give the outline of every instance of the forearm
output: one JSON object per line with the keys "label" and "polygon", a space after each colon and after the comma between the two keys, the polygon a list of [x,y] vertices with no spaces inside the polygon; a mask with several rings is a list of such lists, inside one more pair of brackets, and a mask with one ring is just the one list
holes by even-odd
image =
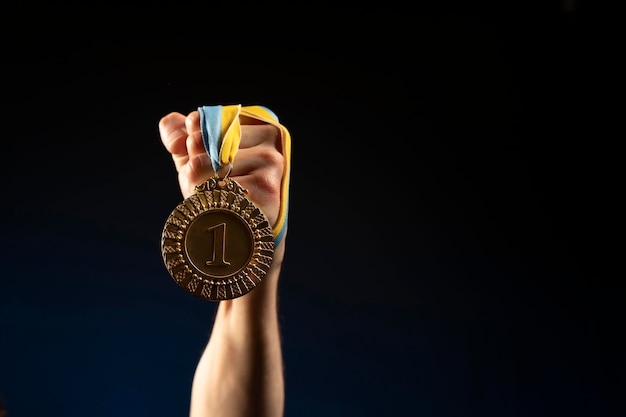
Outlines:
{"label": "forearm", "polygon": [[196,369],[192,388],[190,417],[226,416],[282,416],[284,408],[284,382],[281,344],[277,306],[277,288],[284,251],[284,241],[276,250],[272,267],[261,284],[251,292],[239,298],[220,302],[209,342]]}

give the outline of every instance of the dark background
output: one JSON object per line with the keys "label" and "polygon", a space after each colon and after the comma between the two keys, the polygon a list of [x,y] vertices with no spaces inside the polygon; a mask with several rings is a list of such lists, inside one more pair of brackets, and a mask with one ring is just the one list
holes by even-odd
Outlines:
{"label": "dark background", "polygon": [[610,214],[615,151],[604,145],[598,95],[607,58],[599,48],[598,33],[574,8],[554,8],[541,18],[476,15],[411,15],[400,9],[324,13],[303,7],[291,18],[248,13],[229,27],[215,27],[220,16],[162,8],[158,21],[140,9],[92,9],[75,18],[63,7],[31,19],[26,12],[14,30],[3,29],[3,87],[0,137],[2,182],[0,312],[0,396],[9,417],[66,416],[186,416],[193,371],[209,335],[215,304],[188,296],[169,276],[160,258],[160,235],[165,219],[181,198],[173,165],[158,136],[157,121],[170,111],[188,112],[203,104],[262,104],[275,111],[292,134],[292,173],[287,257],[280,286],[280,312],[285,363],[287,416],[612,416],[625,412],[624,390],[623,279],[607,265],[621,255],[607,239],[614,227]]}

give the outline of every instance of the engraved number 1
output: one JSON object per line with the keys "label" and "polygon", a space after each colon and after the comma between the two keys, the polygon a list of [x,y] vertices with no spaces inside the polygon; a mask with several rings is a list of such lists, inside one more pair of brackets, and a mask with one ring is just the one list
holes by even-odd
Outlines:
{"label": "engraved number 1", "polygon": [[208,228],[208,232],[212,233],[214,238],[213,253],[213,259],[206,261],[206,265],[217,266],[227,266],[231,264],[224,259],[225,245],[225,232],[226,224],[221,222],[221,224]]}

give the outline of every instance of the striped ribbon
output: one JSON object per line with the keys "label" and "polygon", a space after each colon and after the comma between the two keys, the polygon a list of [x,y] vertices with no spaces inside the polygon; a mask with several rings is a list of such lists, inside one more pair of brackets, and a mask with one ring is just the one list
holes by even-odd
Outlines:
{"label": "striped ribbon", "polygon": [[203,106],[198,108],[204,145],[210,157],[214,171],[218,173],[222,168],[232,165],[238,150],[241,138],[241,124],[252,124],[250,119],[256,120],[276,126],[280,131],[285,164],[281,187],[281,203],[277,222],[273,227],[275,246],[279,244],[283,237],[286,230],[289,196],[291,139],[289,132],[280,122],[275,113],[263,106],[245,106],[238,105],[225,105]]}

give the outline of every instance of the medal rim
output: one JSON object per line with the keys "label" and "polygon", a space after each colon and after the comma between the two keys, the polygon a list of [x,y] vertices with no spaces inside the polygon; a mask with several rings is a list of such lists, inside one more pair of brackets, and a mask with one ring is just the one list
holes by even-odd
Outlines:
{"label": "medal rim", "polygon": [[[219,301],[237,298],[248,293],[261,283],[270,266],[274,252],[273,231],[267,218],[260,208],[242,192],[236,192],[237,189],[243,190],[236,181],[229,179],[234,185],[229,189],[219,188],[220,193],[234,194],[239,197],[238,201],[246,200],[245,213],[258,212],[254,218],[242,214],[236,205],[223,203],[227,198],[220,195],[222,201],[214,201],[210,194],[216,190],[196,189],[196,193],[186,198],[174,208],[166,220],[161,237],[162,258],[170,275],[177,285],[193,295],[211,301]],[[220,211],[237,217],[248,227],[252,240],[251,254],[248,263],[236,272],[223,277],[214,277],[199,269],[188,257],[186,243],[187,233],[195,220],[205,214]],[[262,221],[254,221],[260,217]],[[177,230],[171,230],[170,226]]]}

